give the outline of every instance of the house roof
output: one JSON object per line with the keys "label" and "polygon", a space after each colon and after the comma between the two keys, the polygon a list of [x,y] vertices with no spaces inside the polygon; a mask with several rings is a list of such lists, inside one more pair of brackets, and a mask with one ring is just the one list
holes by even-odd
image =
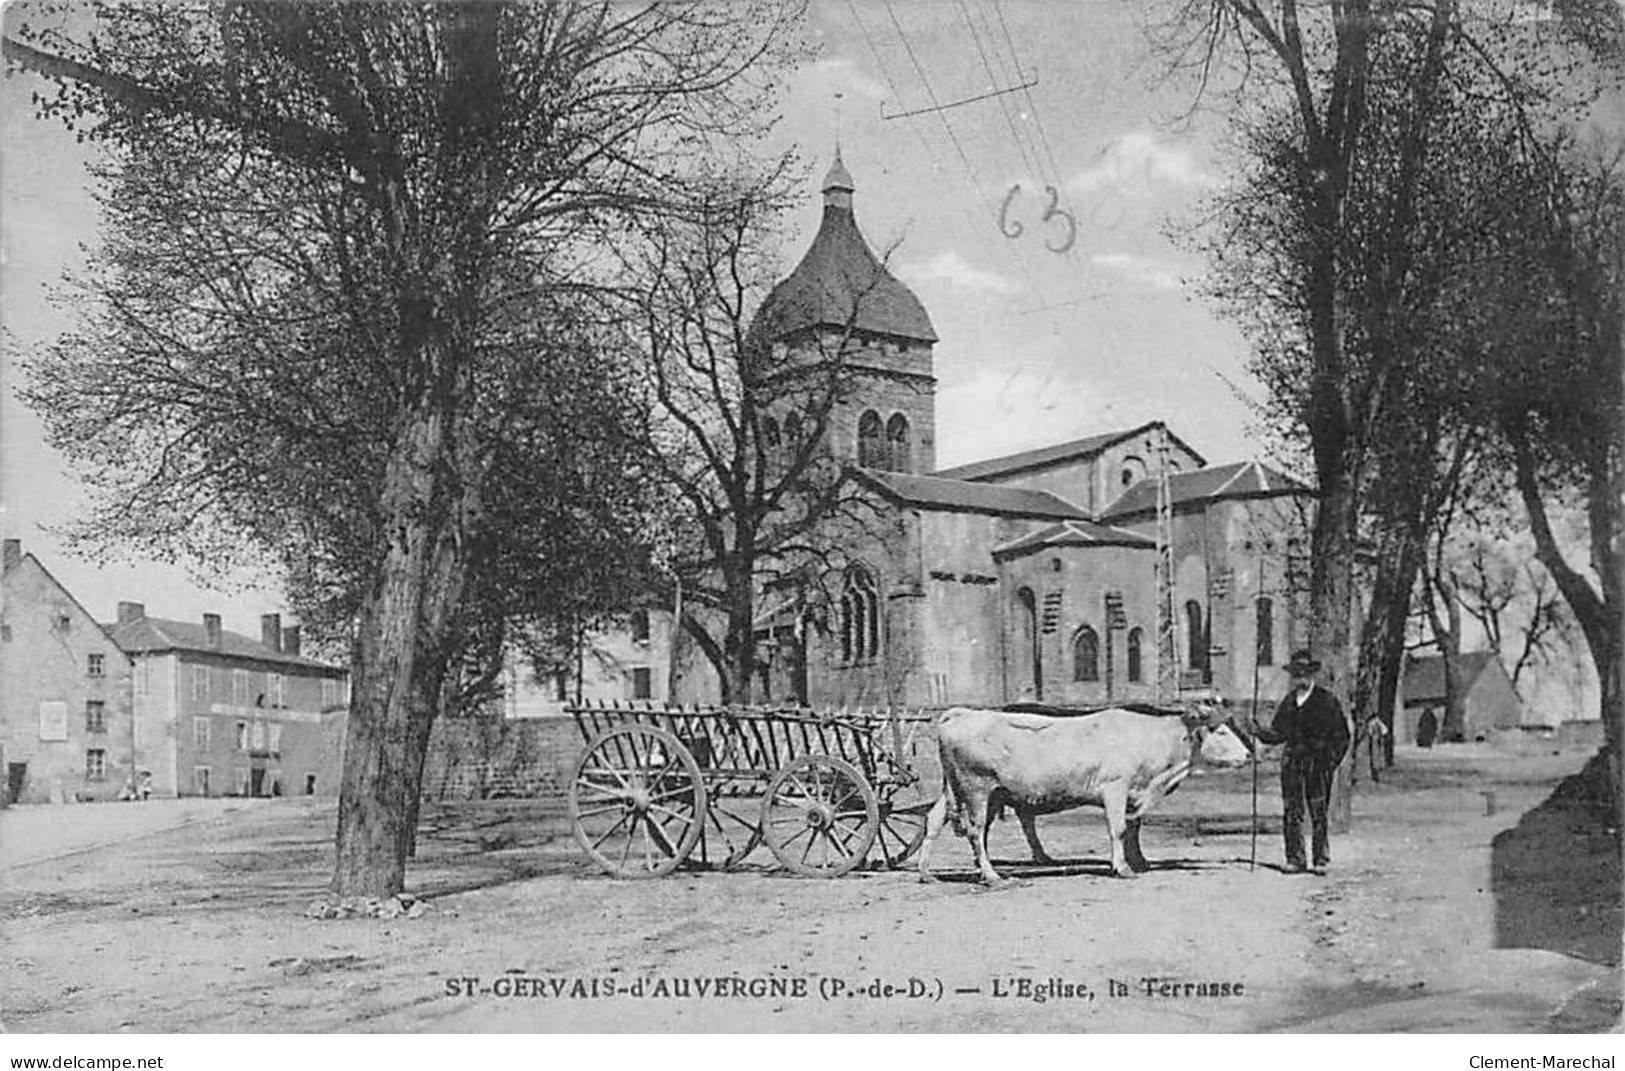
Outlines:
{"label": "house roof", "polygon": [[1049,492],[1016,488],[929,476],[914,475],[868,469],[853,469],[857,478],[897,501],[922,508],[1051,519],[1089,519],[1084,510]]}
{"label": "house roof", "polygon": [[10,569],[4,570],[4,575],[8,575],[26,563],[31,563],[71,604],[82,616],[103,633],[105,639],[118,645],[110,627],[97,621],[72,592],[55,577],[32,552],[28,552],[23,554],[16,564]]}
{"label": "house roof", "polygon": [[1066,546],[1089,547],[1123,547],[1155,549],[1155,541],[1129,530],[1086,520],[1073,519],[1047,526],[996,547],[993,553],[996,558],[1012,557],[1045,548]]}
{"label": "house roof", "polygon": [[[1169,486],[1174,507],[1197,502],[1239,498],[1262,498],[1308,494],[1311,489],[1277,470],[1256,461],[1233,463],[1169,475]],[[1157,479],[1149,477],[1136,482],[1101,514],[1102,519],[1120,519],[1140,514],[1154,513],[1157,505]]]}
{"label": "house roof", "polygon": [[127,653],[147,653],[172,650],[222,655],[231,658],[248,659],[340,672],[341,668],[300,655],[293,655],[276,650],[260,641],[222,628],[219,647],[211,646],[206,628],[202,624],[144,616],[122,624],[103,625],[117,644]]}
{"label": "house roof", "polygon": [[[1093,456],[1122,441],[1154,428],[1166,428],[1161,421],[1153,421],[1132,428],[1100,434],[1059,444],[940,470],[938,476],[966,480],[985,480],[1014,474],[1018,472]],[[1206,464],[1200,455],[1169,431],[1168,437],[1201,463]]]}
{"label": "house roof", "polygon": [[772,290],[753,321],[751,334],[765,332],[771,341],[816,325],[853,329],[918,341],[934,342],[937,338],[926,310],[914,293],[888,271],[870,248],[857,225],[850,205],[842,198],[829,197],[831,191],[851,192],[852,179],[837,156],[823,187],[826,197],[821,227],[796,269]]}
{"label": "house roof", "polygon": [[[1405,705],[1410,705],[1421,702],[1442,703],[1445,699],[1445,669],[1443,655],[1411,657],[1407,660],[1402,688]],[[1462,687],[1464,692],[1472,687],[1480,675],[1496,657],[1493,651],[1463,652],[1458,661],[1463,675]]]}

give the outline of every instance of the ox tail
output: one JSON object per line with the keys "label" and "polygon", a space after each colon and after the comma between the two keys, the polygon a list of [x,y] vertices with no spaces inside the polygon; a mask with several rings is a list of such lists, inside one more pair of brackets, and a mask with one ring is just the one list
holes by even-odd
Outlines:
{"label": "ox tail", "polygon": [[941,715],[937,721],[939,758],[942,781],[939,801],[945,805],[946,816],[956,835],[967,836],[968,826],[963,815],[963,804],[955,788],[951,772],[953,765],[947,753],[947,744],[942,731],[957,712],[959,708],[952,708]]}

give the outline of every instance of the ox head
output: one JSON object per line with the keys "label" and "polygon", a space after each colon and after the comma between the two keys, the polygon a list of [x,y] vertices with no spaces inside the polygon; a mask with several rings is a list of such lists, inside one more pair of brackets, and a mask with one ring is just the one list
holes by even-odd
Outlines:
{"label": "ox head", "polygon": [[1248,745],[1232,726],[1232,717],[1222,696],[1192,701],[1186,706],[1183,719],[1199,746],[1202,760],[1207,764],[1219,767],[1233,767],[1247,764],[1253,756]]}
{"label": "ox head", "polygon": [[1205,763],[1218,767],[1233,767],[1245,765],[1251,760],[1251,752],[1247,745],[1229,724],[1221,724],[1216,728],[1203,732],[1200,743],[1200,754]]}

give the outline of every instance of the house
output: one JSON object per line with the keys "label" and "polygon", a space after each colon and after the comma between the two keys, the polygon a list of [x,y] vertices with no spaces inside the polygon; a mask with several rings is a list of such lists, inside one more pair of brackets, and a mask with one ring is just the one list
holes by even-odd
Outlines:
{"label": "house", "polygon": [[0,790],[8,803],[115,799],[138,775],[142,750],[148,743],[132,713],[132,660],[69,591],[15,538],[3,542],[3,573],[0,577],[0,747],[6,780]]}
{"label": "house", "polygon": [[338,769],[334,743],[348,703],[348,671],[303,655],[299,626],[282,627],[280,614],[263,615],[258,639],[224,629],[220,615],[206,612],[199,623],[149,617],[142,603],[119,602],[117,621],[106,628],[131,661],[134,718],[139,727],[141,765],[152,772],[154,794],[188,796],[253,796],[330,795],[337,791]]}
{"label": "house", "polygon": [[[863,504],[819,526],[825,572],[803,583],[762,585],[757,636],[765,667],[757,699],[820,706],[993,704],[1026,698],[1066,706],[1176,698],[1179,692],[1217,691],[1234,700],[1282,693],[1286,653],[1304,641],[1311,489],[1256,461],[1212,466],[1160,420],[1100,433],[1065,443],[940,470],[936,465],[935,329],[923,304],[871,251],[853,214],[856,184],[838,154],[823,185],[823,223],[801,262],[767,297],[750,330],[778,364],[768,377],[785,388],[765,405],[762,442],[796,444],[817,396],[799,385],[836,352],[845,386],[825,418],[823,449],[845,467],[850,488]],[[720,693],[715,674],[681,634],[675,660],[676,699],[710,701]],[[1159,529],[1168,547],[1167,585],[1158,580]],[[1158,522],[1161,485],[1170,499],[1166,529]],[[1172,596],[1171,632],[1159,607],[1165,592]]]}
{"label": "house", "polygon": [[1523,721],[1524,707],[1503,665],[1493,651],[1464,652],[1459,658],[1460,676],[1459,685],[1464,695],[1462,724],[1445,724],[1447,714],[1444,657],[1439,655],[1408,658],[1401,681],[1400,715],[1396,717],[1395,737],[1396,743],[1415,743],[1417,736],[1417,725],[1424,711],[1431,708],[1439,721],[1438,738],[1441,742],[1482,740],[1497,729],[1517,729]]}

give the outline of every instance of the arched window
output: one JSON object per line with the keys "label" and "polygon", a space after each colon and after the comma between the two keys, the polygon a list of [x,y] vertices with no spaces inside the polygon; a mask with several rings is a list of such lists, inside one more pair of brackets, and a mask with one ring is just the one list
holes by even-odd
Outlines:
{"label": "arched window", "polygon": [[796,411],[792,410],[785,415],[783,422],[783,441],[789,457],[793,457],[801,446],[803,433],[801,416]]}
{"label": "arched window", "polygon": [[1125,489],[1137,482],[1145,476],[1146,468],[1144,461],[1139,457],[1131,455],[1124,458],[1121,464],[1119,479],[1121,487]]}
{"label": "arched window", "polygon": [[893,415],[887,423],[886,430],[887,449],[889,454],[888,467],[891,471],[903,473],[911,472],[911,448],[909,422],[903,414],[899,413]]}
{"label": "arched window", "polygon": [[1195,600],[1188,600],[1185,605],[1188,657],[1186,669],[1203,672],[1205,681],[1208,668],[1207,655],[1208,646],[1206,633],[1203,624],[1203,612],[1200,603]]}
{"label": "arched window", "polygon": [[870,410],[864,412],[860,418],[858,428],[857,461],[859,466],[869,468],[885,468],[885,449],[883,440],[881,419],[876,412]]}
{"label": "arched window", "polygon": [[1143,680],[1143,667],[1142,654],[1143,632],[1141,628],[1136,627],[1129,631],[1127,639],[1127,673],[1129,682],[1139,682]]}
{"label": "arched window", "polygon": [[650,638],[650,621],[648,612],[645,608],[632,611],[630,622],[631,639],[638,643],[647,643]]}
{"label": "arched window", "polygon": [[1076,634],[1073,643],[1074,669],[1073,679],[1077,682],[1095,682],[1100,679],[1099,660],[1099,643],[1097,634],[1092,627],[1085,625]]}
{"label": "arched window", "polygon": [[879,651],[879,601],[874,581],[866,571],[855,565],[846,572],[840,603],[840,626],[843,661],[849,663],[875,658]]}
{"label": "arched window", "polygon": [[1272,600],[1268,598],[1260,598],[1256,605],[1256,661],[1259,666],[1274,665],[1273,650],[1273,607]]}
{"label": "arched window", "polygon": [[778,422],[770,415],[761,420],[761,435],[762,451],[765,463],[765,474],[770,478],[775,477],[782,467],[782,441]]}

